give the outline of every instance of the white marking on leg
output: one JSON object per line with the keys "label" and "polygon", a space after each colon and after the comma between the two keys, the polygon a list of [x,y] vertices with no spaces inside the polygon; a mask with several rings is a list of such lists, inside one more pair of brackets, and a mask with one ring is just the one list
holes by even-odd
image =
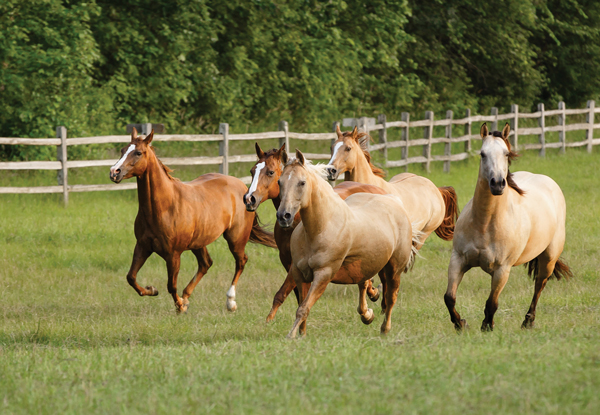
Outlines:
{"label": "white marking on leg", "polygon": [[111,172],[120,168],[129,154],[133,151],[135,150],[136,146],[132,143],[127,150],[123,155],[111,168]]}
{"label": "white marking on leg", "polygon": [[345,143],[342,142],[340,142],[336,144],[334,148],[333,154],[329,162],[328,161],[328,165],[331,165],[335,159],[337,153],[340,147]]}
{"label": "white marking on leg", "polygon": [[236,291],[235,286],[231,285],[230,289],[228,290],[226,295],[227,297],[227,309],[230,311],[234,311],[237,309],[237,305],[235,301]]}
{"label": "white marking on leg", "polygon": [[256,192],[259,177],[260,175],[261,170],[265,167],[265,162],[261,162],[256,165],[255,173],[252,182],[247,195],[249,198],[255,190]]}

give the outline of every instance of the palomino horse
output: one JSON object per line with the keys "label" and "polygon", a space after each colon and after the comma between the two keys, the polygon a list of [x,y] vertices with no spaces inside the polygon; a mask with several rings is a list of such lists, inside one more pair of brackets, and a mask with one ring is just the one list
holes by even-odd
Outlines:
{"label": "palomino horse", "polygon": [[[282,172],[281,156],[285,148],[285,144],[279,149],[274,149],[264,152],[256,142],[255,147],[258,161],[251,170],[252,180],[249,190],[244,196],[244,202],[248,211],[255,211],[262,202],[271,199],[276,210],[280,207],[279,188],[278,181]],[[300,221],[300,214],[296,213],[292,226],[283,229],[276,221],[274,229],[275,240],[279,251],[280,261],[288,274],[283,284],[274,297],[272,308],[266,319],[268,323],[273,320],[278,309],[283,303],[291,291],[295,291],[298,298],[299,294],[292,276],[288,273],[292,263],[292,257],[290,249],[290,243],[292,232]],[[333,189],[343,200],[355,193],[363,192],[377,194],[386,194],[381,188],[374,186],[352,182],[343,182]],[[377,289],[373,288],[371,279],[367,283],[367,294],[372,301],[377,301],[379,294]],[[341,270],[333,279],[332,283],[343,283],[346,279]]]}
{"label": "palomino horse", "polygon": [[336,180],[340,174],[345,173],[344,180],[374,185],[384,189],[386,193],[398,195],[402,200],[406,211],[413,226],[422,233],[416,246],[418,250],[433,231],[442,239],[448,241],[452,240],[455,222],[458,215],[458,207],[456,193],[452,187],[437,187],[427,178],[410,173],[403,173],[395,176],[388,182],[383,179],[385,173],[370,162],[371,158],[367,148],[369,135],[365,133],[359,133],[356,127],[350,132],[341,132],[338,125],[336,130],[338,138],[332,145],[332,156],[328,164],[328,180]]}
{"label": "palomino horse", "polygon": [[[131,143],[122,149],[122,156],[110,170],[110,179],[115,183],[136,176],[139,206],[134,228],[137,241],[134,251],[132,264],[127,275],[128,283],[142,296],[154,296],[159,294],[155,287],[150,286],[143,288],[136,283],[137,272],[154,251],[166,261],[168,274],[168,292],[172,295],[178,312],[187,311],[190,297],[195,287],[213,263],[205,247],[223,235],[237,264],[232,284],[227,293],[227,308],[233,312],[237,307],[235,300],[235,287],[247,261],[245,246],[249,240],[271,247],[276,247],[273,236],[260,227],[255,213],[246,211],[241,201],[246,188],[242,181],[236,178],[219,174],[206,174],[188,183],[184,183],[170,176],[170,170],[158,160],[152,147],[153,131],[144,139],[138,137],[134,128]],[[190,249],[198,260],[198,271],[184,290],[181,298],[177,293],[177,279],[180,267],[180,254]]]}
{"label": "palomino horse", "polygon": [[528,263],[529,275],[533,274],[535,285],[533,300],[522,324],[523,329],[533,327],[537,302],[543,289],[552,274],[557,278],[572,276],[569,267],[559,259],[565,240],[565,224],[566,210],[565,199],[559,186],[547,176],[525,172],[509,173],[509,166],[517,154],[512,151],[508,139],[510,128],[507,123],[502,132],[489,133],[485,123],[481,128],[482,145],[479,174],[473,199],[466,205],[456,224],[452,254],[448,271],[448,287],[444,299],[450,313],[451,320],[458,331],[467,325],[455,309],[456,293],[465,272],[474,267],[479,267],[492,276],[491,292],[485,307],[485,317],[480,328],[484,331],[492,330],[494,326],[493,318],[498,306],[498,298],[508,279],[512,267]]}
{"label": "palomino horse", "polygon": [[373,311],[367,307],[366,296],[367,281],[384,268],[386,302],[385,319],[381,327],[381,334],[389,332],[391,325],[391,313],[396,301],[400,283],[401,272],[407,270],[414,258],[412,243],[413,236],[411,224],[399,198],[395,196],[360,193],[354,194],[343,201],[317,172],[319,167],[306,162],[302,153],[296,149],[296,159],[287,161],[287,154],[283,158],[285,166],[279,181],[281,202],[277,214],[277,220],[282,227],[292,227],[295,215],[299,212],[302,220],[293,231],[291,242],[292,264],[290,271],[298,287],[311,282],[308,292],[300,291],[300,302],[295,321],[288,337],[295,338],[299,329],[302,336],[306,331],[306,320],[311,308],[323,293],[338,271],[342,268],[347,279],[346,284],[359,284],[359,302],[358,311],[364,323],[369,324],[374,318]]}

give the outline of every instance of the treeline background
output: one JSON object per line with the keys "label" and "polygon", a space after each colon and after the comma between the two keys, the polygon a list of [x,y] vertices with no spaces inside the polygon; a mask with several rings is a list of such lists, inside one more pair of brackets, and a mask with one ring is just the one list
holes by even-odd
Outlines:
{"label": "treeline background", "polygon": [[[544,101],[548,109],[561,100],[575,108],[600,95],[600,2],[587,0],[449,0],[386,1],[382,0],[198,1],[186,0],[3,0],[0,4],[0,137],[53,137],[57,125],[67,126],[70,136],[124,133],[126,123],[144,122],[164,123],[169,133],[216,133],[219,122],[229,122],[234,133],[274,127],[284,118],[293,130],[307,132],[328,130],[332,121],[342,117],[387,115],[389,120],[398,119],[402,111],[446,110],[484,112],[494,105],[504,110],[515,102],[525,111]],[[22,159],[44,157],[38,149],[0,145],[1,159]]]}

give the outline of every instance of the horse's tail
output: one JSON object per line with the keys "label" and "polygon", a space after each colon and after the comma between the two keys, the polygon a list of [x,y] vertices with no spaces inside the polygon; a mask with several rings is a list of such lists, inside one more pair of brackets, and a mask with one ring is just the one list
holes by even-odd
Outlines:
{"label": "horse's tail", "polygon": [[435,231],[437,236],[446,241],[451,241],[453,237],[456,220],[458,219],[459,213],[459,207],[456,193],[453,187],[450,186],[446,187],[438,187],[445,204],[445,214],[442,223]]}
{"label": "horse's tail", "polygon": [[[569,266],[563,261],[560,258],[556,263],[553,271],[550,277],[554,276],[558,281],[562,278],[568,279],[573,277],[572,271],[571,271]],[[528,268],[528,275],[535,280],[536,277],[539,273],[539,257],[537,257],[524,265]]]}
{"label": "horse's tail", "polygon": [[251,242],[260,244],[269,247],[273,248],[277,248],[273,232],[269,232],[261,225],[257,214],[255,214],[249,240]]}
{"label": "horse's tail", "polygon": [[404,271],[405,272],[412,270],[417,256],[419,251],[418,247],[422,246],[421,238],[423,237],[424,233],[419,230],[414,224],[411,224],[412,228],[412,238],[411,251],[409,259]]}

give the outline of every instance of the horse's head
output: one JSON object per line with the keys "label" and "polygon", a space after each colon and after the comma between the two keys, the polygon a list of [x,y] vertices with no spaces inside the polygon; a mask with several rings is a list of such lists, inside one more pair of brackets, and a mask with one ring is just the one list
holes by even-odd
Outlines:
{"label": "horse's head", "polygon": [[134,128],[132,133],[131,142],[126,146],[121,149],[121,157],[110,169],[110,178],[113,182],[118,183],[125,179],[141,175],[146,171],[147,165],[147,152],[150,148],[150,144],[153,138],[153,131],[144,139],[138,137],[137,130]]}
{"label": "horse's head", "polygon": [[511,179],[509,169],[512,159],[518,155],[511,151],[511,145],[508,139],[510,128],[508,122],[501,132],[495,131],[491,133],[489,132],[486,124],[484,123],[481,128],[480,133],[483,141],[480,154],[481,154],[479,177],[484,179],[488,182],[490,190],[493,195],[502,195],[507,184]]}
{"label": "horse's head", "polygon": [[286,152],[283,153],[282,160],[285,166],[279,180],[280,195],[281,202],[276,215],[279,225],[284,228],[289,227],[293,224],[294,218],[296,214],[301,208],[308,205],[311,192],[311,174],[306,167],[306,161],[303,154],[298,150],[296,150],[296,158],[289,160]]}
{"label": "horse's head", "polygon": [[356,166],[358,162],[358,158],[362,152],[366,151],[369,135],[365,133],[358,133],[357,126],[350,132],[346,132],[342,133],[338,126],[336,126],[336,132],[338,137],[331,147],[332,157],[328,163],[327,172],[327,176],[328,180],[336,180],[340,174],[353,170]]}
{"label": "horse's head", "polygon": [[281,148],[269,150],[265,153],[260,147],[258,143],[255,143],[256,153],[258,157],[258,161],[251,170],[252,180],[249,190],[243,197],[244,203],[248,211],[255,211],[263,200],[276,198],[279,194],[279,189],[278,180],[282,172],[281,156],[285,153],[285,143]]}

